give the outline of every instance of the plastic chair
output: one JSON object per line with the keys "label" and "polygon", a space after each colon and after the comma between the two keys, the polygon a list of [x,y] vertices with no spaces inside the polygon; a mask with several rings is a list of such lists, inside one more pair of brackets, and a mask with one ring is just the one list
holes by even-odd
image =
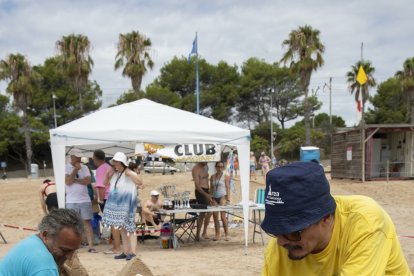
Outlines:
{"label": "plastic chair", "polygon": [[[260,226],[261,221],[262,223],[261,212],[263,210],[253,210],[254,232],[253,230],[253,243],[255,243],[255,237],[256,233],[261,235],[262,245],[264,245],[264,241],[261,227]],[[257,188],[255,192],[255,203],[258,204],[264,204],[265,202],[265,189],[263,188]],[[257,220],[257,216],[258,218],[258,223]]]}
{"label": "plastic chair", "polygon": [[198,218],[198,214],[197,213],[189,212],[191,213],[186,213],[185,218],[181,219],[175,219],[175,226],[174,228],[176,233],[175,236],[176,236],[178,241],[184,242],[185,237],[187,237],[187,243],[191,240],[196,240],[196,234],[194,231],[196,228],[196,223]]}

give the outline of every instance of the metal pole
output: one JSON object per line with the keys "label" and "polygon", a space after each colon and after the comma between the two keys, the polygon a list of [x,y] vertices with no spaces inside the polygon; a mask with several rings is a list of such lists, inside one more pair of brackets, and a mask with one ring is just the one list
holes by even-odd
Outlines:
{"label": "metal pole", "polygon": [[272,103],[273,93],[271,88],[270,91],[270,136],[271,154],[272,163],[274,159],[273,137],[273,131],[272,108]]}
{"label": "metal pole", "polygon": [[331,98],[332,92],[332,77],[330,77],[329,90],[329,108],[330,122],[330,126],[332,126],[332,96]]}
{"label": "metal pole", "polygon": [[55,101],[56,97],[54,93],[52,95],[53,102],[54,118],[54,125],[56,129],[57,127],[57,121],[56,114]]}
{"label": "metal pole", "polygon": [[197,107],[197,114],[199,114],[199,81],[198,64],[198,42],[197,31],[196,33],[196,39],[195,37],[196,43],[196,89]]}
{"label": "metal pole", "polygon": [[[363,184],[365,181],[365,131],[364,112],[364,108],[365,108],[364,104],[363,95],[361,95],[362,100],[362,104],[361,131],[361,144],[362,142],[361,148],[362,154],[361,158],[362,168],[362,180]],[[363,43],[361,43],[361,62],[363,62]],[[362,89],[361,92],[362,94]]]}

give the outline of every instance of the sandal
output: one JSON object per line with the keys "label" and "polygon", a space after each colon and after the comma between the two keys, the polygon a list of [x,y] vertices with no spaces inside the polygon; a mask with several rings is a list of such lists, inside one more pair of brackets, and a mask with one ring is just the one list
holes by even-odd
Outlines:
{"label": "sandal", "polygon": [[89,251],[87,252],[92,253],[97,253],[96,249],[92,248],[91,248],[87,250]]}

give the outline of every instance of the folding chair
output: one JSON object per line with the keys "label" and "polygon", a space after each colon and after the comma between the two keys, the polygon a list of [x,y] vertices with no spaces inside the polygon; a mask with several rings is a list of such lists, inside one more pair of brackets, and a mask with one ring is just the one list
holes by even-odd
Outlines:
{"label": "folding chair", "polygon": [[0,235],[3,240],[6,245],[7,243],[7,242],[2,233],[0,231]]}
{"label": "folding chair", "polygon": [[[261,235],[262,245],[264,245],[263,235],[262,234],[262,230],[260,226],[261,221],[262,223],[261,214],[261,210],[253,210],[254,232],[253,230],[253,243],[255,243],[255,237],[256,233]],[[260,204],[264,204],[265,202],[265,189],[261,188],[257,188],[255,192],[255,203]],[[256,214],[258,217],[258,221],[257,223]]]}
{"label": "folding chair", "polygon": [[180,241],[184,244],[184,238],[187,237],[187,243],[191,240],[196,240],[196,234],[193,229],[196,229],[196,224],[198,217],[198,213],[188,212],[190,213],[186,213],[185,218],[181,219],[180,218],[176,219],[175,220],[175,237],[176,235],[178,241]]}

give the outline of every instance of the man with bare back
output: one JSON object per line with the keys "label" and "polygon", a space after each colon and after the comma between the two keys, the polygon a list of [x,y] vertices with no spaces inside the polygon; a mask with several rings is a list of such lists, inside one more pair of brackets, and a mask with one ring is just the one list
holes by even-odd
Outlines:
{"label": "man with bare back", "polygon": [[[212,198],[209,192],[209,178],[207,162],[199,162],[193,167],[192,174],[195,185],[195,193],[196,199],[198,204],[208,205],[212,202]],[[199,242],[200,238],[200,233],[203,226],[203,220],[204,222],[204,226],[202,236],[203,239],[208,239],[207,234],[207,229],[209,221],[211,217],[211,213],[205,213],[203,212],[199,214],[197,225],[197,231],[196,238]]]}

